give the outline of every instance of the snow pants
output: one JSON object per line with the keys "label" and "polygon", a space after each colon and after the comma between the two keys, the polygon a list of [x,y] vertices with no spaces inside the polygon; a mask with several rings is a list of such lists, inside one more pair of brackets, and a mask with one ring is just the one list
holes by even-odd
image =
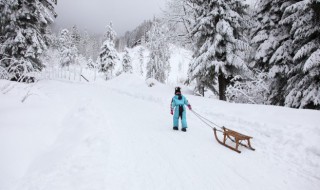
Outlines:
{"label": "snow pants", "polygon": [[183,105],[178,105],[180,106],[176,106],[174,111],[173,120],[173,126],[175,127],[179,127],[179,117],[181,120],[182,128],[187,128],[186,111],[185,106]]}

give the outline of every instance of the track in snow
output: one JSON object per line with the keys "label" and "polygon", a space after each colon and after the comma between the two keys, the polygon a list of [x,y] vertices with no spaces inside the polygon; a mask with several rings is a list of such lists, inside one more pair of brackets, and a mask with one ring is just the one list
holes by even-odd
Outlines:
{"label": "track in snow", "polygon": [[[144,83],[133,77],[119,79],[111,83],[83,84],[72,84],[61,82],[40,83],[47,98],[53,104],[47,105],[50,109],[62,113],[56,116],[60,123],[53,127],[43,120],[43,124],[56,129],[49,131],[52,139],[45,142],[49,144],[35,155],[21,177],[16,179],[15,185],[10,185],[11,189],[81,190],[122,189],[258,189],[316,189],[320,180],[315,174],[319,168],[305,171],[297,166],[295,162],[279,155],[279,150],[274,146],[273,137],[280,141],[283,137],[276,136],[285,132],[281,129],[273,128],[262,122],[255,122],[250,120],[250,115],[245,117],[236,115],[237,107],[231,110],[226,104],[187,95],[194,108],[199,110],[208,117],[216,118],[216,122],[225,124],[232,127],[247,127],[239,129],[254,135],[253,146],[258,150],[254,152],[243,149],[243,153],[239,155],[220,145],[215,140],[212,131],[201,124],[197,118],[188,112],[189,129],[187,133],[171,130],[172,119],[168,109],[172,93],[171,88],[160,85],[150,90],[146,87],[142,87]],[[46,111],[37,108],[32,110],[36,114],[40,114],[44,118],[50,117]],[[243,105],[241,109],[247,112],[252,106]],[[38,98],[29,99],[29,105]],[[43,131],[41,135],[49,135],[47,131]],[[275,137],[268,136],[271,132]],[[266,144],[269,139],[271,144]]]}

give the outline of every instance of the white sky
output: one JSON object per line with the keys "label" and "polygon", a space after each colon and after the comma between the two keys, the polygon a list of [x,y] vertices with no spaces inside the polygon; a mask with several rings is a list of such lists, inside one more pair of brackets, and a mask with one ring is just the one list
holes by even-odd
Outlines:
{"label": "white sky", "polygon": [[80,29],[86,29],[92,33],[103,33],[106,25],[112,20],[114,28],[119,35],[123,35],[127,30],[131,30],[133,29],[145,20],[151,19],[155,16],[159,15],[164,7],[166,0],[60,0],[55,10],[59,14],[55,22],[57,28],[59,29],[64,27],[69,28],[76,24]]}
{"label": "white sky", "polygon": [[[134,29],[136,27],[145,20],[154,18],[153,17],[161,14],[161,10],[164,9],[166,0],[58,0],[58,4],[55,11],[59,14],[55,22],[56,26],[54,27],[57,29],[66,28],[70,28],[76,24],[80,30],[87,29],[91,33],[103,34],[106,25],[112,21],[114,28],[118,35],[123,35],[126,31]],[[258,0],[245,0],[249,3],[252,3]]]}

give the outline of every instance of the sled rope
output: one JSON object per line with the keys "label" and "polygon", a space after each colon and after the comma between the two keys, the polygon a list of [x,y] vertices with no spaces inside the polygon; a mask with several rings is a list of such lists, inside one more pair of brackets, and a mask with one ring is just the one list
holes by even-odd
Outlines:
{"label": "sled rope", "polygon": [[195,115],[196,116],[204,123],[209,127],[212,129],[216,129],[218,131],[223,133],[223,131],[221,130],[219,130],[212,126],[213,125],[221,129],[223,129],[223,128],[213,122],[206,118],[201,115],[193,110],[191,110]]}

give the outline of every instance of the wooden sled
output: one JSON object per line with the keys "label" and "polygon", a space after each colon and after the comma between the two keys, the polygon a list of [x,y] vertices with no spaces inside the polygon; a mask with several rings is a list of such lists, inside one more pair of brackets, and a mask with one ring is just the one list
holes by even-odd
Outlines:
{"label": "wooden sled", "polygon": [[[240,153],[242,152],[238,150],[239,145],[241,145],[249,149],[254,151],[255,149],[251,147],[250,140],[252,137],[245,135],[242,134],[224,127],[222,127],[223,131],[220,131],[223,133],[224,137],[223,136],[223,141],[220,141],[217,135],[217,129],[215,128],[213,128],[216,140],[222,145],[227,147],[232,150],[236,151],[236,152]],[[226,144],[226,142],[227,138],[236,143],[236,147],[233,147]],[[247,142],[247,145],[240,143],[244,140],[248,141]],[[231,138],[232,136],[233,138],[233,139]]]}

